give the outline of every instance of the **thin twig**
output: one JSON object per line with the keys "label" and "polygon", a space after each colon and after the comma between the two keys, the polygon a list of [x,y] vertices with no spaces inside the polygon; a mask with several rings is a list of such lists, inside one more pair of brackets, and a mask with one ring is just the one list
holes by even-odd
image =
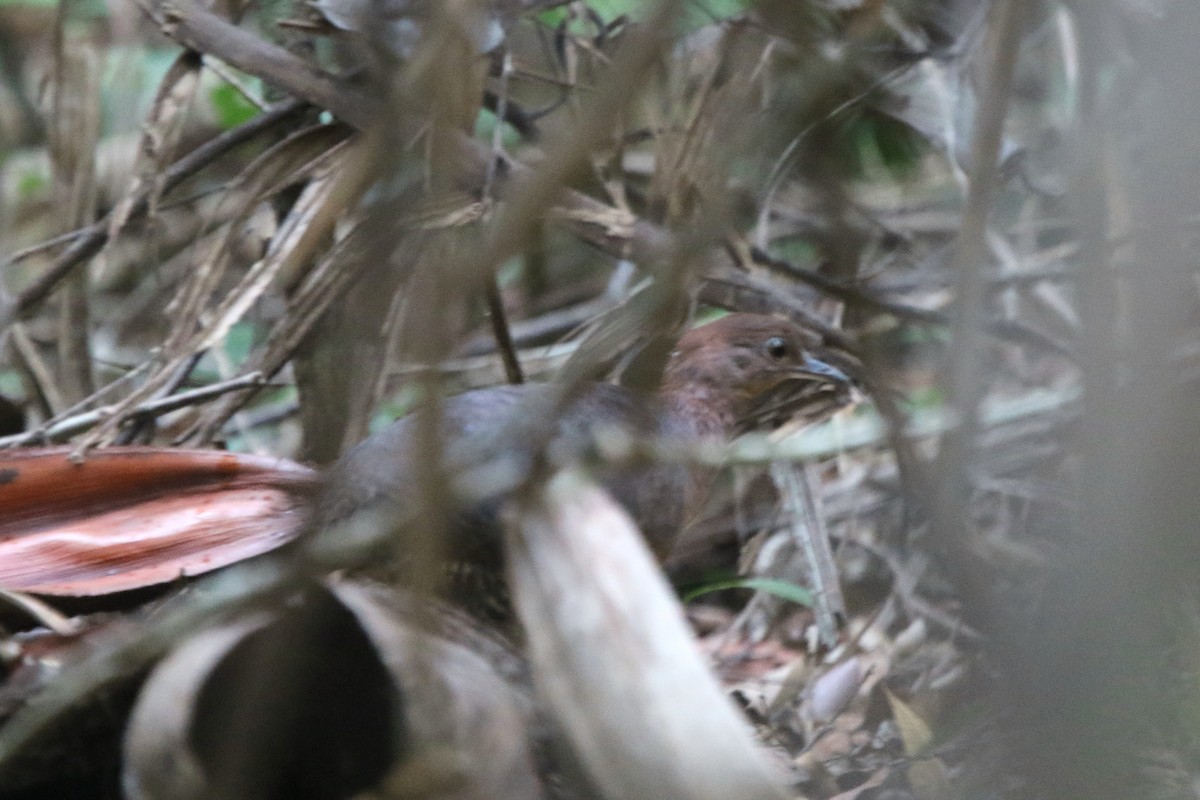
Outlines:
{"label": "thin twig", "polygon": [[[493,272],[485,287],[485,293],[490,322],[499,352],[502,358],[508,383],[519,384],[525,382],[519,360],[516,353],[513,338],[498,281],[498,274]],[[489,196],[496,176],[496,166],[502,151],[502,126],[499,120],[503,118],[508,105],[508,80],[512,70],[511,53],[505,52],[502,61],[496,113],[497,120],[492,133],[492,149],[495,156],[489,160],[482,194],[485,198]]]}
{"label": "thin twig", "polygon": [[65,401],[51,370],[42,358],[35,344],[23,325],[15,325],[12,330],[12,342],[15,354],[24,367],[35,392],[42,401],[47,416],[60,413],[66,405]]}
{"label": "thin twig", "polygon": [[[377,116],[377,102],[357,85],[318,72],[301,59],[276,46],[256,38],[187,0],[170,3],[170,10],[147,5],[147,13],[162,25],[165,33],[186,46],[196,48],[329,111],[360,131],[366,129]],[[673,236],[663,229],[577,191],[562,188],[561,179],[546,182],[556,187],[553,210],[544,216],[570,230],[576,236],[608,253],[640,263],[653,263],[673,250]],[[494,153],[490,147],[461,133],[450,133],[465,185],[480,186]],[[505,158],[506,186],[530,174],[530,168],[515,159]],[[697,255],[696,270],[721,261],[719,250]],[[592,136],[598,140],[606,125],[597,120]],[[589,152],[596,141],[580,142],[580,149]],[[547,197],[538,197],[539,204],[547,203]],[[508,243],[500,250],[510,252]]]}
{"label": "thin twig", "polygon": [[[827,527],[818,505],[818,496],[807,468],[780,462],[771,465],[770,475],[781,497],[783,508],[789,520],[787,527],[794,547],[804,555],[815,598],[814,611],[820,638],[825,645],[831,648],[836,645],[839,628],[846,620],[845,604],[840,585]],[[796,474],[799,468],[803,474]]]}
{"label": "thin twig", "polygon": [[986,613],[986,603],[979,594],[980,584],[970,579],[974,565],[965,536],[968,523],[969,465],[979,424],[979,406],[984,393],[983,320],[987,287],[984,266],[988,220],[999,172],[999,155],[1026,5],[1022,0],[1011,0],[993,6],[994,22],[986,80],[976,108],[969,187],[957,254],[957,273],[959,277],[952,334],[953,346],[947,384],[948,405],[958,424],[943,439],[932,525],[935,540],[944,548],[963,594],[973,603],[975,612]]}
{"label": "thin twig", "polygon": [[249,102],[258,108],[260,112],[268,110],[268,105],[253,93],[248,86],[235,75],[219,60],[206,58],[203,65],[232,87]]}
{"label": "thin twig", "polygon": [[[298,100],[287,100],[272,106],[269,110],[242,125],[218,135],[179,160],[165,170],[157,188],[160,193],[165,193],[236,147],[304,110],[308,104]],[[73,233],[70,246],[54,260],[50,267],[17,295],[11,306],[0,312],[0,329],[5,328],[43,302],[75,267],[100,251],[108,240],[110,217],[106,216],[104,220]],[[129,219],[142,215],[147,211],[151,190],[147,188],[138,194],[128,214]],[[11,261],[0,266],[0,272],[5,272]]]}
{"label": "thin twig", "polygon": [[[204,356],[204,351],[195,353],[181,365],[172,378],[156,395],[156,399],[166,398],[175,395],[187,381]],[[130,444],[146,430],[154,420],[150,416],[135,413],[132,417],[132,424],[127,425],[118,435],[114,441],[116,445]]]}
{"label": "thin twig", "polygon": [[[257,372],[139,404],[129,411],[129,416],[160,416],[179,409],[204,402],[224,394],[260,387],[265,382],[261,374]],[[108,420],[112,415],[113,409],[107,406],[64,419],[50,426],[16,435],[0,437],[0,448],[19,446],[36,442],[40,443],[64,439]]]}
{"label": "thin twig", "polygon": [[59,636],[70,637],[78,634],[83,626],[81,617],[68,617],[47,603],[29,594],[0,588],[0,601],[22,612],[41,626]]}
{"label": "thin twig", "polygon": [[[829,279],[816,271],[773,256],[755,248],[751,251],[755,263],[771,267],[800,280],[825,294],[848,304],[864,306],[893,315],[908,322],[943,327],[953,327],[955,323],[951,315],[941,311],[916,307],[885,298],[876,292]],[[1031,345],[1072,359],[1076,351],[1071,345],[1023,323],[1008,319],[996,319],[983,322],[982,329],[996,338],[1022,345]],[[995,282],[990,278],[984,278],[987,283]]]}

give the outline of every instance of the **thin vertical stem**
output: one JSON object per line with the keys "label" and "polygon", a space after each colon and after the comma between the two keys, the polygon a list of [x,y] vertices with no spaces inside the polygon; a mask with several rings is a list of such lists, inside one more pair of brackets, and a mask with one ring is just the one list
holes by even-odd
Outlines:
{"label": "thin vertical stem", "polygon": [[[933,518],[934,535],[948,557],[965,597],[969,600],[976,590],[967,579],[971,568],[967,546],[960,533],[967,518],[970,486],[968,471],[978,420],[978,407],[984,393],[983,378],[984,350],[983,323],[987,284],[984,267],[987,228],[998,176],[998,160],[1026,7],[1024,0],[1010,0],[993,5],[990,44],[990,60],[973,121],[972,161],[967,196],[956,253],[957,278],[956,301],[952,323],[953,348],[948,369],[947,394],[948,406],[958,425],[943,438],[940,465],[940,477]],[[974,603],[976,612],[981,610],[981,603]]]}

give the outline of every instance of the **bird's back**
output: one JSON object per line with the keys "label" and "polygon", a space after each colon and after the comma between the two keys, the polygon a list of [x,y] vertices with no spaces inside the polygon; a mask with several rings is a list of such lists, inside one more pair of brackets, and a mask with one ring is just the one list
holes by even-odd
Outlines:
{"label": "bird's back", "polygon": [[[448,398],[441,409],[444,465],[451,476],[486,465],[506,465],[521,471],[530,465],[539,422],[548,413],[549,387],[541,383],[479,389]],[[351,449],[331,472],[320,502],[316,506],[319,528],[345,518],[353,513],[389,502],[402,506],[415,500],[417,435],[422,415],[408,415]],[[596,441],[618,430],[636,439],[680,436],[687,429],[660,411],[652,400],[612,385],[598,384],[588,387],[557,416],[546,451],[555,464],[587,461]],[[636,467],[600,466],[594,474],[631,514],[655,551],[663,557],[684,523],[689,504],[698,493],[696,476],[677,464]],[[455,512],[455,540],[447,545],[448,554],[457,567],[502,571],[497,511],[504,495],[481,489],[482,498]],[[486,477],[493,469],[475,473]]]}

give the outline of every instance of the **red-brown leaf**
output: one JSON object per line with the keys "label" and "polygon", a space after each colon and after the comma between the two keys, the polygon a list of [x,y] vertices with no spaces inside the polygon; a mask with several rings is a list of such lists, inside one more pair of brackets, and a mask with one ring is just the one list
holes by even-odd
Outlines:
{"label": "red-brown leaf", "polygon": [[0,587],[55,595],[95,595],[154,585],[183,576],[200,574],[273,549],[296,534],[317,479],[315,471],[291,461],[217,451],[125,447],[94,451],[79,465],[68,460],[69,448],[28,449],[0,453]]}

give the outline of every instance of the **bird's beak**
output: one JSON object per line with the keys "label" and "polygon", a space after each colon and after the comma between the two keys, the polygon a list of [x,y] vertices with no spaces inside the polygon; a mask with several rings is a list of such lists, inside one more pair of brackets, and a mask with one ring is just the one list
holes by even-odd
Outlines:
{"label": "bird's beak", "polygon": [[824,381],[832,384],[850,387],[853,383],[842,371],[810,355],[805,355],[803,364],[797,371],[798,376],[808,377]]}
{"label": "bird's beak", "polygon": [[834,412],[852,402],[855,397],[854,383],[842,370],[809,355],[805,355],[803,362],[792,369],[777,386],[757,399],[739,422],[739,433],[759,429],[768,430],[792,423],[806,424],[825,420]]}

